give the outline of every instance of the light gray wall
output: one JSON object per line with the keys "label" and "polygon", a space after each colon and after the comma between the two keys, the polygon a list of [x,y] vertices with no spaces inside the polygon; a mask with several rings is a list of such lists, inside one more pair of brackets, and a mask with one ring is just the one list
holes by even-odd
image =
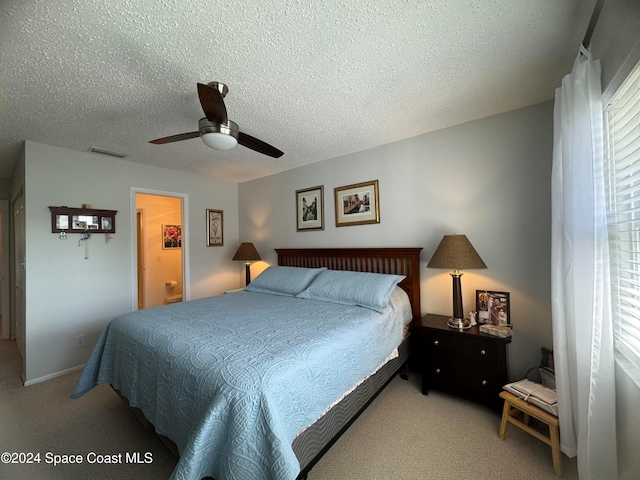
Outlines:
{"label": "light gray wall", "polygon": [[[198,298],[221,293],[240,284],[242,269],[231,259],[238,244],[237,208],[238,204],[237,184],[220,181],[85,152],[78,152],[26,141],[25,154],[26,245],[26,366],[24,374],[27,383],[33,383],[73,369],[84,363],[103,328],[114,316],[131,311],[133,299],[131,221],[130,187],[188,194],[188,210],[191,298]],[[103,235],[94,235],[89,242],[89,259],[84,259],[84,248],[78,246],[79,234],[69,234],[67,240],[60,240],[57,234],[52,234],[49,206],[79,207],[84,203],[91,204],[94,208],[116,210],[116,234],[106,243]],[[206,208],[216,208],[224,211],[225,247],[206,248]],[[74,347],[75,335],[86,334],[86,347]]]}
{"label": "light gray wall", "polygon": [[[427,263],[444,234],[465,233],[487,265],[489,269],[463,272],[462,282],[465,311],[475,310],[475,289],[510,291],[514,338],[509,348],[510,378],[521,379],[528,368],[540,364],[540,347],[551,347],[550,281],[550,182],[552,151],[552,102],[456,126],[354,154],[317,163],[239,185],[240,241],[253,241],[267,263],[276,264],[274,248],[295,247],[424,247],[421,257],[421,297],[423,313],[452,314],[452,283],[447,271],[426,268]],[[335,227],[334,187],[379,179],[381,222],[374,225]],[[296,232],[295,190],[324,184],[325,192],[325,231]]]}

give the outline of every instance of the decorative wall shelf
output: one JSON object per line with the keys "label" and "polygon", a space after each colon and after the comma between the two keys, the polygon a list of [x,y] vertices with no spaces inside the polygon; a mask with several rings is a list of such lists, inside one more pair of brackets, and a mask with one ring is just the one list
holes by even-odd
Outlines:
{"label": "decorative wall shelf", "polygon": [[52,233],[84,233],[88,231],[90,233],[115,233],[115,219],[117,211],[88,208],[74,208],[63,206],[49,206],[51,213],[52,229]]}

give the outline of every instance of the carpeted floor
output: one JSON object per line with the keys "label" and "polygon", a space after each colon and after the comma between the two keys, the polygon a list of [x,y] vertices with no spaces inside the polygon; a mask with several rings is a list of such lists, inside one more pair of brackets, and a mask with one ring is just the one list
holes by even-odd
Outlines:
{"label": "carpeted floor", "polygon": [[[509,426],[505,442],[498,440],[499,415],[479,405],[434,391],[427,396],[420,394],[419,375],[413,373],[407,382],[396,377],[390,384],[326,454],[309,474],[309,480],[428,480],[537,480],[554,479],[550,447],[513,426]],[[79,373],[71,374],[24,388],[20,380],[20,359],[13,341],[0,340],[0,453],[8,452],[40,454],[40,462],[24,465],[0,463],[0,479],[20,480],[129,479],[167,479],[176,465],[176,459],[155,435],[146,429],[108,386],[101,385],[76,401],[69,397]],[[578,479],[575,460],[563,456],[564,479]],[[54,465],[55,455],[79,456],[83,463]],[[102,459],[123,463],[88,463]]]}

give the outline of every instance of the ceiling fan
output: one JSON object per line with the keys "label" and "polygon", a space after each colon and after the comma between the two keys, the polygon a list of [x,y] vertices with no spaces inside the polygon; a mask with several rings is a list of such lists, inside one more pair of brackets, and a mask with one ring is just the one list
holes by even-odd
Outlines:
{"label": "ceiling fan", "polygon": [[221,150],[228,150],[234,147],[237,143],[255,151],[276,158],[282,156],[283,152],[272,146],[260,140],[241,131],[236,123],[228,119],[225,105],[223,99],[229,91],[226,84],[218,82],[211,82],[207,84],[197,83],[198,94],[205,116],[199,120],[199,131],[190,132],[157,139],[148,142],[154,144],[165,144],[190,139],[200,136],[205,144],[212,149]]}

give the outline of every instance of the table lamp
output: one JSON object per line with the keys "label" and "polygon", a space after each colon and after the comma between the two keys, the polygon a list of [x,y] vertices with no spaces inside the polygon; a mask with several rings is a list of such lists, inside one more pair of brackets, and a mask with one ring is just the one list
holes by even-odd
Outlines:
{"label": "table lamp", "polygon": [[462,329],[466,329],[470,327],[469,319],[465,319],[462,301],[461,284],[461,269],[476,269],[487,268],[485,264],[465,235],[445,235],[438,246],[427,266],[429,268],[445,268],[454,270],[450,273],[453,281],[453,316],[448,320],[448,324],[451,328]]}
{"label": "table lamp", "polygon": [[243,242],[239,247],[234,256],[232,260],[245,262],[246,276],[246,286],[251,282],[250,268],[251,261],[260,261],[261,258],[255,247],[253,243],[247,242]]}

